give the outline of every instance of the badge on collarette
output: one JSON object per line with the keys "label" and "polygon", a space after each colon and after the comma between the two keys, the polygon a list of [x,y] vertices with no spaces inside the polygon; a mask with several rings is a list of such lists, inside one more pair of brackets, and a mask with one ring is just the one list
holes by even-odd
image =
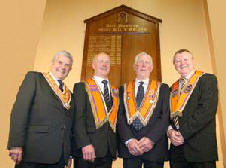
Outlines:
{"label": "badge on collarette", "polygon": [[178,89],[177,89],[173,91],[172,94],[173,97],[178,94]]}
{"label": "badge on collarette", "polygon": [[192,89],[192,85],[191,84],[187,86],[186,87],[184,91],[186,93],[190,92]]}

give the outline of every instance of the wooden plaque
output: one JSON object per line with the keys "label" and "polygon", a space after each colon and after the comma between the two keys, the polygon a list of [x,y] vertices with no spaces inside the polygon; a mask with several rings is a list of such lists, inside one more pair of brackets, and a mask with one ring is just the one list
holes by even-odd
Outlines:
{"label": "wooden plaque", "polygon": [[161,81],[161,70],[159,36],[159,23],[161,20],[138,11],[128,7],[124,5],[122,5],[106,12],[85,20],[86,26],[86,31],[84,49],[82,70],[81,79],[82,80],[92,77],[93,73],[91,64],[93,56],[101,52],[105,52],[110,55],[111,63],[111,70],[109,75],[109,79],[112,84],[118,87],[128,81],[135,78],[135,73],[133,67],[134,62],[134,58],[138,53],[143,51],[151,55],[153,59],[154,68],[151,74],[150,79],[156,79]]}

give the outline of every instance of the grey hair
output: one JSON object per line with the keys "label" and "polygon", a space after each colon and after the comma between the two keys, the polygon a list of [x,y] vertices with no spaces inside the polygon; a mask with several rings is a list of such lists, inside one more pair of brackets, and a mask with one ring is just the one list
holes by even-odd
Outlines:
{"label": "grey hair", "polygon": [[71,63],[72,66],[73,62],[73,58],[70,52],[63,50],[58,52],[53,56],[52,61],[55,61],[58,56],[61,55],[62,55],[70,59]]}
{"label": "grey hair", "polygon": [[147,55],[150,59],[150,62],[153,67],[153,61],[152,56],[148,54],[145,52],[142,52],[138,53],[135,57],[135,63],[134,64],[136,65],[138,63],[139,57],[143,55]]}

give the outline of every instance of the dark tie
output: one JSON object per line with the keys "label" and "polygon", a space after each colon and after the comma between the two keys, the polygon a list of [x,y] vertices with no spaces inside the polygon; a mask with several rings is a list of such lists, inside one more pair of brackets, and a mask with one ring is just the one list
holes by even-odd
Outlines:
{"label": "dark tie", "polygon": [[62,80],[58,80],[59,84],[59,88],[63,93],[63,84]]}
{"label": "dark tie", "polygon": [[[136,101],[137,107],[140,107],[142,101],[144,97],[144,89],[143,84],[145,83],[141,81],[140,83],[139,81],[140,85],[139,84],[138,89],[136,97]],[[143,125],[140,120],[141,119],[136,118],[133,122],[132,124],[133,126],[136,130],[140,130],[143,126]]]}
{"label": "dark tie", "polygon": [[106,104],[108,112],[109,112],[112,106],[111,98],[110,97],[107,83],[109,82],[107,80],[103,80],[102,82],[104,85],[104,100]]}
{"label": "dark tie", "polygon": [[[186,82],[187,82],[186,78],[180,78],[179,83],[180,81],[180,94],[182,94],[182,91],[185,86]],[[178,116],[176,116],[173,118],[173,122],[175,126],[176,131],[177,130],[179,130],[179,121],[177,120],[179,120]]]}
{"label": "dark tie", "polygon": [[139,82],[140,86],[139,84],[138,89],[136,97],[136,101],[137,107],[140,107],[142,101],[144,97],[144,87],[143,86],[144,82],[140,81],[142,82]]}
{"label": "dark tie", "polygon": [[182,90],[183,89],[185,85],[187,80],[185,79],[187,78],[180,78],[180,90]]}

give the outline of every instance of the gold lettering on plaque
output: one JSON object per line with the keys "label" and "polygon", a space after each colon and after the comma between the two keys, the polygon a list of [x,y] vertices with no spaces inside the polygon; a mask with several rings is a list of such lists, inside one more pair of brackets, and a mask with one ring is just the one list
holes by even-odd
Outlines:
{"label": "gold lettering on plaque", "polygon": [[130,24],[131,25],[123,24],[117,24],[119,25],[111,24],[106,24],[105,27],[102,27],[98,28],[98,31],[101,32],[133,32],[144,33],[148,33],[148,29],[145,27],[135,24],[134,25]]}
{"label": "gold lettering on plaque", "polygon": [[121,35],[91,35],[89,38],[88,56],[87,59],[87,65],[91,65],[93,57],[100,52],[105,52],[109,54],[110,56],[111,61],[111,65],[120,65],[121,63]]}

